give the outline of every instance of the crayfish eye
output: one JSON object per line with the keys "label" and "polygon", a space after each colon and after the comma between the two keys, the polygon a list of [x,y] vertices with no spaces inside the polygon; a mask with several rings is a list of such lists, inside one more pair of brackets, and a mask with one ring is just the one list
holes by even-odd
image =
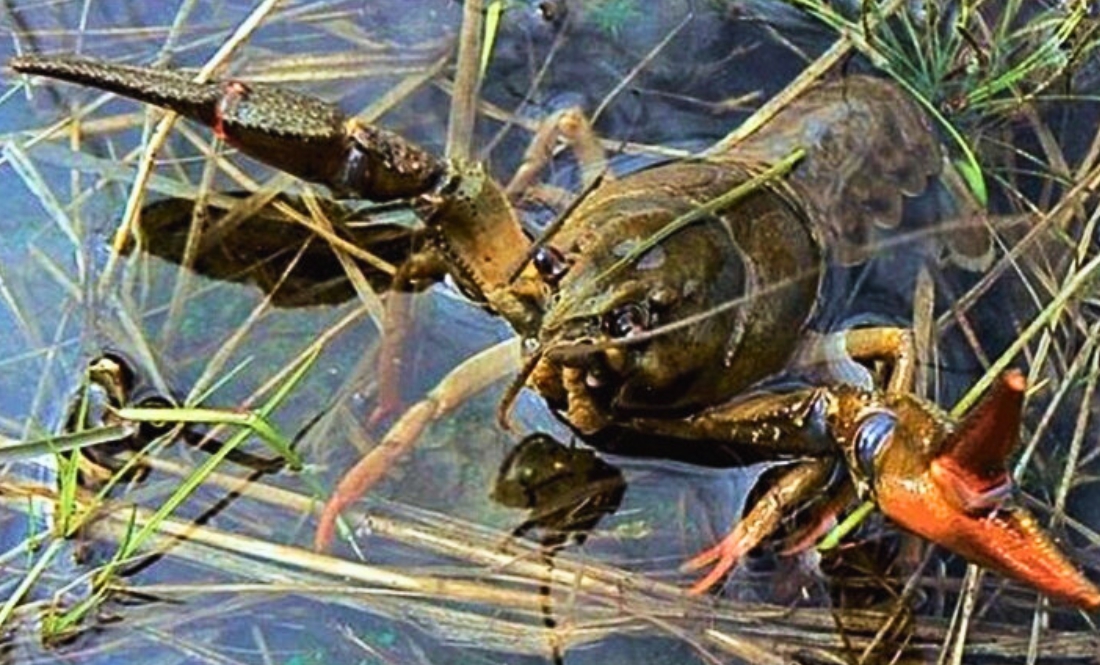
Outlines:
{"label": "crayfish eye", "polygon": [[648,311],[642,306],[636,303],[629,303],[613,309],[605,318],[602,326],[605,333],[612,337],[617,338],[629,337],[643,332],[649,329],[650,319]]}
{"label": "crayfish eye", "polygon": [[533,260],[536,269],[544,280],[552,285],[558,283],[568,270],[569,265],[562,253],[553,247],[543,246],[538,249],[535,254]]}
{"label": "crayfish eye", "polygon": [[854,437],[854,446],[856,458],[860,471],[868,481],[873,481],[875,468],[875,460],[883,449],[884,444],[890,441],[896,428],[897,420],[893,414],[879,411],[869,415],[859,426]]}

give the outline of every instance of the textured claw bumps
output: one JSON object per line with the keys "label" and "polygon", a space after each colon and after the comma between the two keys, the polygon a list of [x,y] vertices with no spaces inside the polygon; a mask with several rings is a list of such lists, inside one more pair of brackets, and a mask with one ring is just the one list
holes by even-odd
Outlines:
{"label": "textured claw bumps", "polygon": [[1017,370],[1004,374],[983,401],[971,411],[952,429],[928,445],[916,437],[896,436],[882,455],[874,482],[874,494],[880,509],[899,525],[972,561],[1029,585],[1056,600],[1091,610],[1100,609],[1100,590],[1074,567],[1026,509],[1014,504],[1010,496],[1011,482],[1006,469],[1007,458],[1017,445],[1025,381]]}

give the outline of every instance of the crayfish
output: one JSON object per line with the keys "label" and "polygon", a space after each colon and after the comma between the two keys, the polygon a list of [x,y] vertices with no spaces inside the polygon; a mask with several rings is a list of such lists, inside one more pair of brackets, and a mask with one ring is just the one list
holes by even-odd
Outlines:
{"label": "crayfish", "polygon": [[[1006,459],[1017,443],[1025,383],[1020,372],[1006,372],[980,403],[958,422],[913,392],[915,365],[912,335],[900,327],[855,328],[839,333],[843,355],[862,365],[888,368],[880,384],[832,382],[760,387],[792,366],[818,312],[830,264],[855,265],[873,253],[882,235],[900,224],[903,202],[937,182],[963,201],[966,196],[925,115],[894,83],[867,76],[849,76],[815,86],[746,139],[616,179],[597,171],[575,203],[540,239],[524,234],[507,188],[493,180],[478,163],[442,159],[381,128],[347,118],[332,104],[289,91],[240,81],[194,83],[182,74],[71,57],[27,56],[12,61],[14,69],[101,88],[166,108],[203,123],[242,152],[304,180],[326,185],[335,196],[407,202],[422,220],[428,240],[421,249],[468,294],[508,322],[529,343],[512,395],[524,385],[540,393],[567,424],[591,441],[614,440],[619,453],[630,453],[634,442],[648,454],[682,456],[681,450],[735,451],[738,457],[782,461],[779,477],[721,543],[689,562],[692,568],[714,565],[693,590],[713,587],[746,553],[774,533],[786,515],[807,507],[814,518],[791,537],[789,551],[805,548],[857,497],[869,498],[895,523],[972,561],[1017,579],[1060,601],[1091,609],[1100,608],[1100,591],[1073,567],[1027,511],[1013,501]],[[964,231],[942,240],[959,261],[980,265],[990,248]],[[577,128],[577,116],[561,117],[559,125]],[[439,409],[412,418],[420,424]]]}

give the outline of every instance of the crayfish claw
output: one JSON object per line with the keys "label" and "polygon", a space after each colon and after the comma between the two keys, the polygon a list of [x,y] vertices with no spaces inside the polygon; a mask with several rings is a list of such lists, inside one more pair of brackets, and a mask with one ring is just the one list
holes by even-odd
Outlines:
{"label": "crayfish claw", "polygon": [[985,398],[953,428],[945,414],[909,395],[898,396],[892,406],[899,424],[876,457],[873,490],[879,509],[897,524],[976,563],[1027,584],[1055,600],[1092,610],[1100,609],[1100,590],[1075,568],[1030,512],[1014,503],[1009,495],[1013,486],[1006,468],[1007,457],[1017,445],[1025,381],[1021,372],[1006,372]]}
{"label": "crayfish claw", "polygon": [[939,459],[949,458],[959,471],[970,477],[976,487],[993,485],[1005,475],[1006,461],[1018,443],[1022,420],[1023,400],[1027,382],[1020,370],[1011,370],[1003,374],[977,406],[968,412],[953,432],[942,445]]}
{"label": "crayfish claw", "polygon": [[1011,496],[1014,486],[1006,467],[1006,460],[1017,445],[1022,416],[1023,400],[1026,384],[1023,374],[1016,369],[1003,374],[984,399],[967,414],[953,433],[944,441],[940,454],[931,461],[929,473],[947,499],[966,513],[975,514],[998,508]]}
{"label": "crayfish claw", "polygon": [[234,80],[201,83],[179,72],[107,62],[80,56],[65,55],[55,56],[27,55],[14,58],[9,64],[16,72],[39,75],[105,90],[172,111],[212,128],[217,136],[253,158],[296,177],[328,187],[339,197],[359,197],[381,202],[412,198],[429,193],[440,183],[445,171],[445,163],[393,132],[348,119],[338,106],[312,96],[277,87]]}
{"label": "crayfish claw", "polygon": [[46,56],[27,54],[12,59],[9,64],[12,69],[22,74],[39,75],[96,88],[125,96],[138,101],[174,111],[184,116],[210,126],[214,125],[217,102],[222,95],[219,84],[195,82],[185,74],[175,71],[119,64],[81,56],[69,55]]}
{"label": "crayfish claw", "polygon": [[970,514],[978,514],[996,509],[1001,506],[1011,497],[1015,486],[1011,478],[1006,472],[986,483],[976,482],[973,477],[954,460],[949,457],[942,457],[932,461],[930,468],[930,475],[950,502],[964,512]]}

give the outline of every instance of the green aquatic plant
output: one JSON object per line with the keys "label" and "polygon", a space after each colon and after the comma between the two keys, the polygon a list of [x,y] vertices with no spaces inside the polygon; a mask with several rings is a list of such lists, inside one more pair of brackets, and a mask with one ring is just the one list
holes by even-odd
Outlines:
{"label": "green aquatic plant", "polygon": [[992,11],[984,11],[981,2],[909,2],[902,10],[887,16],[878,3],[863,1],[858,15],[846,16],[820,0],[788,0],[792,4],[851,39],[854,47],[874,65],[908,89],[940,124],[962,155],[954,162],[978,199],[984,203],[987,195],[980,166],[968,139],[964,138],[969,129],[1013,115],[1027,103],[1048,94],[1069,92],[1064,86],[1077,65],[1085,60],[1098,45],[1096,25],[1090,18],[1088,3],[1041,3],[1012,0]]}
{"label": "green aquatic plant", "polygon": [[[972,3],[921,3],[922,11],[902,11],[895,21],[882,21],[879,30],[870,35],[869,44],[891,73],[906,80],[925,99],[943,113],[954,116],[969,113],[986,116],[1020,104],[1051,88],[1057,80],[1096,46],[1095,27],[1088,19],[1088,9],[1083,2],[1061,7],[1042,8],[1039,3],[1025,3],[1015,0],[1006,4],[1000,13],[985,15]],[[868,3],[864,3],[864,13],[877,11]]]}
{"label": "green aquatic plant", "polygon": [[639,4],[636,0],[589,0],[585,5],[585,16],[588,21],[599,30],[609,36],[618,38],[623,28],[628,24],[642,19],[643,17]]}

